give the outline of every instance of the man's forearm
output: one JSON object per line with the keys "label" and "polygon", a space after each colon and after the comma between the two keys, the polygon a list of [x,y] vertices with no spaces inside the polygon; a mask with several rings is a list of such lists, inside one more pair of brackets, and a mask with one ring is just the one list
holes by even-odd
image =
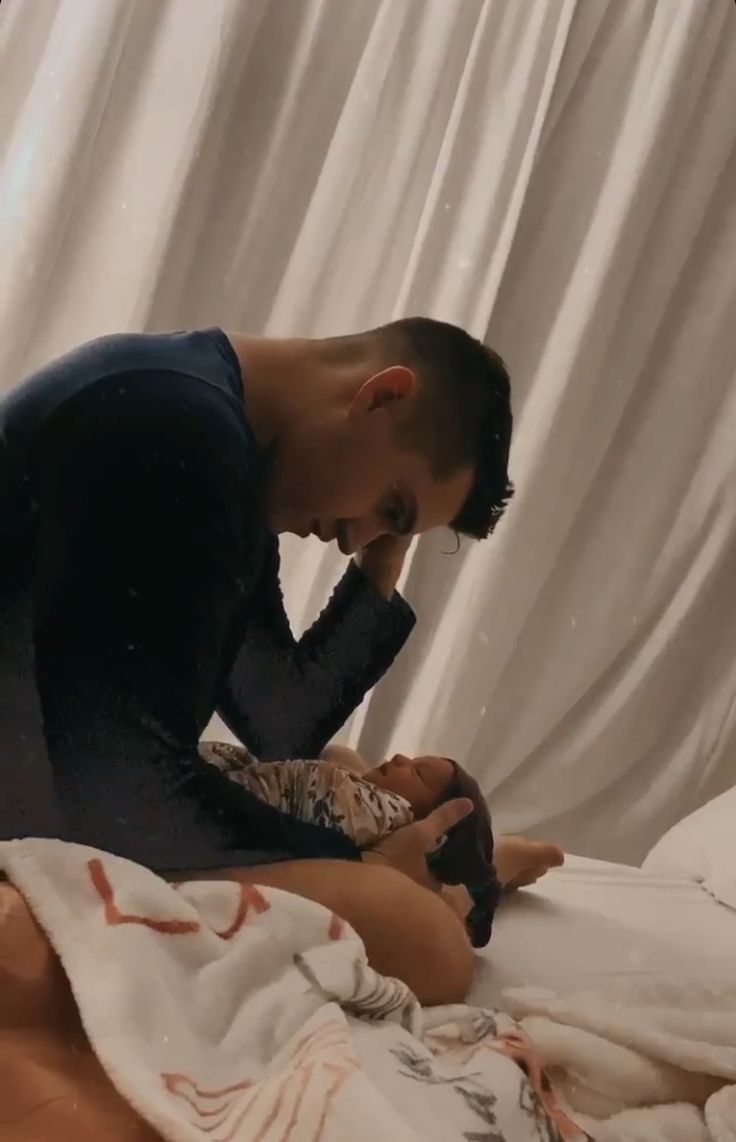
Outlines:
{"label": "man's forearm", "polygon": [[382,536],[354,555],[354,562],[378,593],[387,599],[391,599],[395,591],[412,540],[412,536],[404,537]]}
{"label": "man's forearm", "polygon": [[233,733],[263,760],[317,757],[388,668],[406,640],[415,622],[412,610],[396,592],[387,601],[356,566],[351,563],[322,615],[297,642],[290,631],[279,593],[266,600],[246,633],[218,702],[218,712]]}

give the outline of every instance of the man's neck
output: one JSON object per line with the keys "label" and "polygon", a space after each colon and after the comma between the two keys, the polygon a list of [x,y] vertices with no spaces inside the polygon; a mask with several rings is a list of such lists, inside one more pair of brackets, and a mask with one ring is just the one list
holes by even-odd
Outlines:
{"label": "man's neck", "polygon": [[248,419],[258,442],[264,449],[273,445],[290,425],[320,414],[326,402],[343,399],[340,395],[341,388],[348,404],[367,374],[365,362],[346,360],[331,354],[324,341],[301,339],[270,339],[235,333],[226,333],[239,361],[243,378]]}
{"label": "man's neck", "polygon": [[283,430],[285,418],[291,403],[288,392],[303,371],[298,342],[262,338],[236,333],[226,334],[240,362],[248,420],[259,444],[264,448],[268,448],[276,441]]}

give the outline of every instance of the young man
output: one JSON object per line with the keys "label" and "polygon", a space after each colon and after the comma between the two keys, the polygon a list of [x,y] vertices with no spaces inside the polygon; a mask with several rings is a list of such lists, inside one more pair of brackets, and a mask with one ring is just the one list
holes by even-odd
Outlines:
{"label": "young man", "polygon": [[[243,742],[260,757],[315,757],[393,660],[415,619],[394,588],[410,537],[440,524],[480,539],[492,531],[511,493],[507,467],[512,424],[508,375],[499,357],[458,328],[425,319],[408,319],[361,335],[325,340],[267,340],[220,332],[113,336],[88,344],[46,367],[0,402],[0,837],[49,834],[116,852],[160,871],[231,869],[294,856],[359,858],[353,846],[335,832],[294,824],[232,784],[198,759],[197,740],[215,708]],[[355,557],[322,617],[298,642],[291,635],[279,588],[277,534],[315,535]],[[395,859],[419,870],[427,825],[395,843]]]}

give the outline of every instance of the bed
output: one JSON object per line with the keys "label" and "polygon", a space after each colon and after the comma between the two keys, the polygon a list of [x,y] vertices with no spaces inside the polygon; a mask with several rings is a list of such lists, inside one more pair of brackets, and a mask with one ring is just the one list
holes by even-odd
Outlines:
{"label": "bed", "polygon": [[[546,987],[565,988],[612,973],[638,973],[655,972],[687,976],[704,971],[732,981],[736,976],[736,910],[716,898],[703,883],[673,867],[671,871],[633,868],[569,855],[563,869],[553,871],[536,886],[511,898],[502,906],[496,918],[492,943],[479,956],[472,1002],[497,1003],[504,990],[533,983]],[[736,810],[734,806],[734,846],[736,850]]]}
{"label": "bed", "polygon": [[677,823],[653,847],[640,869],[571,856],[563,869],[553,872],[530,891],[509,900],[498,916],[492,946],[479,961],[475,995],[489,998],[504,989],[534,978],[540,985],[566,985],[607,972],[661,972],[686,974],[706,970],[732,981],[736,975],[736,786]]}
{"label": "bed", "polygon": [[376,976],[366,963],[361,943],[338,918],[290,894],[207,881],[173,888],[145,869],[106,854],[50,840],[4,842],[0,860],[9,882],[0,885],[0,1067],[0,1142],[97,1139],[235,1142],[255,1136],[273,1142],[358,1142],[381,1136],[408,1142],[488,1137],[509,1142],[736,1142],[736,795],[733,791],[669,831],[639,870],[570,856],[566,867],[506,902],[498,914],[492,945],[479,957],[475,984],[467,1006],[421,1012],[403,984]]}
{"label": "bed", "polygon": [[599,1141],[694,1142],[736,1138],[736,789],[730,790],[676,825],[655,845],[640,869],[573,856],[536,886],[505,901],[497,915],[492,944],[479,955],[470,1003],[498,1008],[513,1015],[534,1041],[544,1065],[556,1079],[559,1093]]}

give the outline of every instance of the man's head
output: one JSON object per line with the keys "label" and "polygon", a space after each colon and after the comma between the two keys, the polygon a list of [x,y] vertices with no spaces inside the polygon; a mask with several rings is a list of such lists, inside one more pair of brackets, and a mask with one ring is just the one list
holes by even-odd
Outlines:
{"label": "man's head", "polygon": [[408,318],[359,335],[309,342],[307,371],[319,398],[308,401],[280,432],[275,443],[269,511],[274,529],[338,541],[344,553],[354,552],[382,534],[418,534],[436,526],[450,526],[460,533],[481,539],[491,533],[513,492],[507,471],[512,428],[509,375],[499,356],[457,327],[425,318]]}

